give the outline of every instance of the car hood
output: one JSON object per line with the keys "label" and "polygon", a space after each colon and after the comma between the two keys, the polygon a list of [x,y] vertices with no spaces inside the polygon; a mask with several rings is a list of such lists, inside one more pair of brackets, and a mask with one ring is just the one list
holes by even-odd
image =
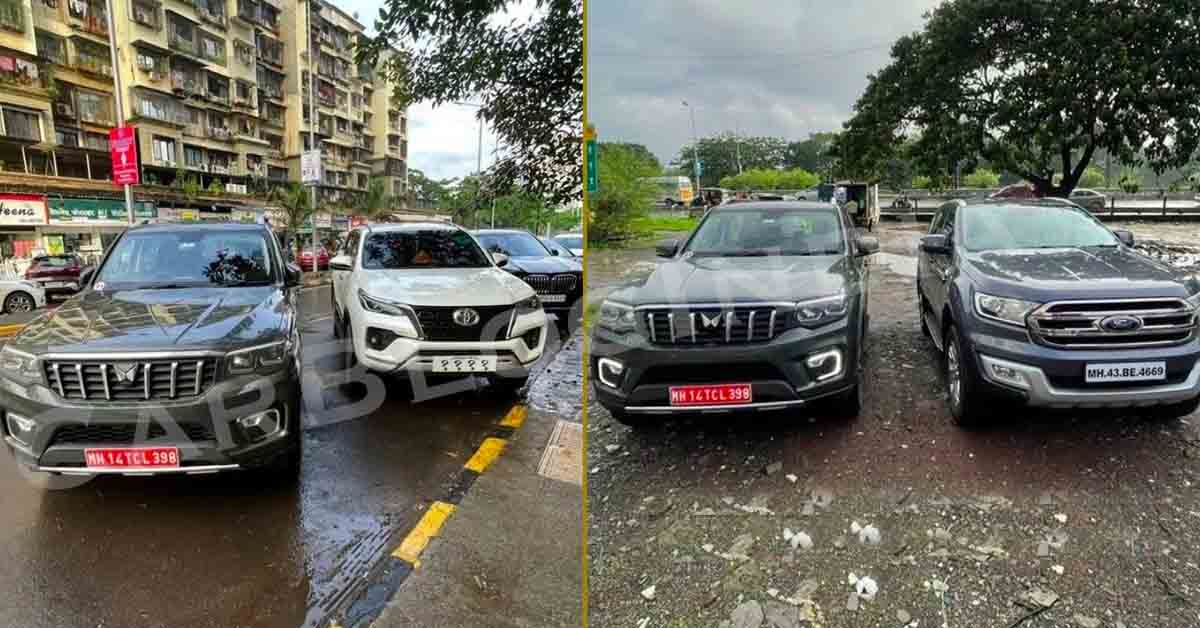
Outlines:
{"label": "car hood", "polygon": [[790,302],[836,294],[845,290],[851,270],[850,260],[843,256],[764,256],[760,257],[694,257],[661,262],[647,278],[623,286],[609,296],[613,299],[633,305],[672,303]]}
{"label": "car hood", "polygon": [[89,290],[70,299],[55,310],[47,310],[28,324],[12,341],[15,347],[35,353],[140,351],[225,350],[282,339],[294,313],[290,302],[278,286],[258,287],[166,289],[99,292]]}
{"label": "car hood", "polygon": [[548,256],[550,257],[512,257],[502,269],[514,273],[537,274],[578,273],[582,270],[580,265],[577,261],[564,257]]}
{"label": "car hood", "polygon": [[533,289],[513,275],[494,267],[480,268],[432,269],[364,270],[358,285],[370,295],[385,300],[417,306],[482,306],[511,304],[534,295]]}
{"label": "car hood", "polygon": [[1188,296],[1183,277],[1178,271],[1126,247],[1090,247],[1051,249],[990,251],[965,254],[969,271],[980,280],[984,291],[1004,291],[1003,295],[1040,301],[1064,298],[1096,298]]}

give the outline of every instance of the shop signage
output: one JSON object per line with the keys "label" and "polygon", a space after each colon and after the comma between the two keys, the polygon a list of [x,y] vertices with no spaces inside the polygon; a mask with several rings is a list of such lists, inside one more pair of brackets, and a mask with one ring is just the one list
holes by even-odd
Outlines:
{"label": "shop signage", "polygon": [[332,215],[327,212],[319,212],[313,214],[312,221],[314,227],[321,229],[328,229],[332,228]]}
{"label": "shop signage", "polygon": [[[86,224],[93,223],[110,224],[128,224],[128,215],[123,200],[93,199],[48,198],[49,224]],[[158,217],[157,207],[151,202],[139,201],[133,203],[135,219],[140,220],[154,219]]]}
{"label": "shop signage", "polygon": [[301,182],[306,185],[315,185],[320,183],[322,176],[321,151],[319,150],[304,151],[301,155]]}
{"label": "shop signage", "polygon": [[113,183],[117,185],[139,185],[139,172],[136,139],[134,128],[130,126],[124,126],[111,129],[109,138],[111,156]]}
{"label": "shop signage", "polygon": [[32,225],[46,225],[46,197],[42,195],[22,194],[0,194],[0,225],[7,226]]}

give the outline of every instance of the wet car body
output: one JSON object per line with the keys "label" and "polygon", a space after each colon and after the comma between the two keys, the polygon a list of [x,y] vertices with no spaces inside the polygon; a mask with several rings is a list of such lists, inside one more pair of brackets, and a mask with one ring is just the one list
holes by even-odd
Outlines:
{"label": "wet car body", "polygon": [[[578,258],[555,255],[539,239],[522,230],[489,229],[472,232],[489,251],[499,251],[509,256],[504,270],[526,282],[537,292],[545,311],[556,315],[556,322],[560,330],[565,330],[583,294],[583,270]],[[496,245],[512,237],[522,237],[538,247],[529,247],[529,252]]]}
{"label": "wet car body", "polygon": [[[840,224],[841,253],[797,256],[767,255],[712,257],[691,255],[675,241],[660,242],[659,255],[666,258],[646,280],[619,288],[608,297],[594,326],[588,367],[598,401],[620,420],[638,425],[651,416],[685,412],[738,412],[799,407],[826,398],[842,406],[837,410],[853,416],[861,405],[861,361],[867,324],[868,271],[863,257],[878,248],[873,238],[857,236],[842,214],[824,203],[781,202],[732,204],[710,210],[704,221],[733,212],[756,211],[772,207],[819,212]],[[739,383],[749,397],[713,403],[682,401],[676,395],[691,394],[692,387],[718,386]],[[802,323],[799,310],[840,298],[840,312]],[[689,242],[705,227],[703,221]],[[620,314],[605,313],[607,307]]]}
{"label": "wet car body", "polygon": [[[270,466],[295,472],[299,459],[300,386],[299,327],[291,289],[299,280],[298,270],[285,265],[271,233],[260,225],[157,225],[133,228],[122,235],[207,231],[260,233],[269,248],[272,271],[268,285],[180,287],[141,289],[112,289],[95,280],[121,242],[116,241],[95,274],[85,273],[83,290],[60,307],[33,320],[6,345],[0,358],[0,410],[4,411],[3,436],[16,461],[36,471],[74,475],[121,474],[209,473]],[[177,466],[106,465],[90,463],[89,451],[148,448],[178,449]],[[249,371],[234,367],[249,357]]]}

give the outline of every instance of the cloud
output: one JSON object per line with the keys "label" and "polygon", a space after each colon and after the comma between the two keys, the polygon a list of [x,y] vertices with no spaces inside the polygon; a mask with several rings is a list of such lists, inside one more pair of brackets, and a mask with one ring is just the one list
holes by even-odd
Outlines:
{"label": "cloud", "polygon": [[588,5],[588,110],[602,140],[621,140],[645,144],[665,162],[677,157],[678,149],[692,137],[691,120],[682,100],[694,106],[696,134],[702,136],[726,131],[801,139],[811,132],[837,129],[850,116],[852,105],[866,85],[868,75],[886,65],[893,40],[921,28],[925,11],[940,3],[936,0],[747,0],[739,3],[722,0],[608,0]]}

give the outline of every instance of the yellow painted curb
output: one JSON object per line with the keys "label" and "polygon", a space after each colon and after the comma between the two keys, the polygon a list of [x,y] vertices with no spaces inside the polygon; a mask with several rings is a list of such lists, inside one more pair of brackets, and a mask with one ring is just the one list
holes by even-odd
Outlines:
{"label": "yellow painted curb", "polygon": [[500,424],[501,427],[514,429],[518,429],[522,426],[527,414],[527,407],[523,405],[515,405],[507,414]]}
{"label": "yellow painted curb", "polygon": [[479,448],[465,466],[466,469],[482,474],[490,464],[496,460],[502,452],[506,445],[506,440],[497,438],[491,437],[484,440]]}
{"label": "yellow painted curb", "polygon": [[24,328],[25,324],[12,324],[8,325],[0,325],[0,337],[7,337],[15,335],[22,329]]}
{"label": "yellow painted curb", "polygon": [[455,505],[443,502],[434,502],[424,514],[418,523],[391,556],[405,561],[415,566],[419,565],[419,557],[432,539],[438,535],[442,526],[454,511]]}

